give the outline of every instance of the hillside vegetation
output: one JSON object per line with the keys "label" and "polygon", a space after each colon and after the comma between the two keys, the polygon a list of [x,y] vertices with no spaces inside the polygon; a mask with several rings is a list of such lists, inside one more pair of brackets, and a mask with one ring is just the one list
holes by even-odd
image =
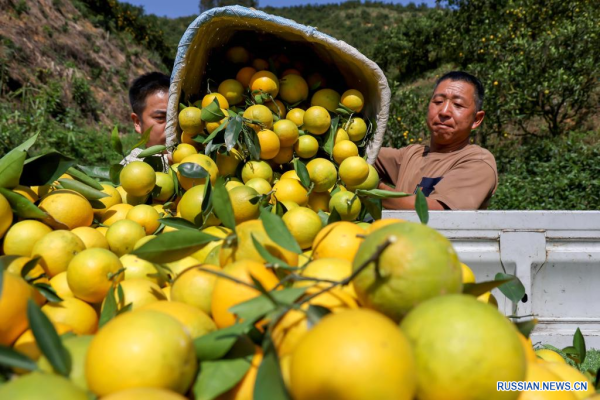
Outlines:
{"label": "hillside vegetation", "polygon": [[[473,135],[473,141],[487,147],[496,155],[501,183],[491,205],[498,209],[598,209],[600,205],[600,166],[596,161],[600,155],[599,100],[600,53],[594,48],[600,36],[600,3],[592,0],[561,1],[557,0],[446,0],[436,9],[371,2],[348,1],[339,4],[262,9],[313,27],[352,45],[379,64],[386,73],[394,94],[386,141],[387,145],[400,146],[428,140],[424,120],[427,101],[436,79],[451,69],[465,69],[480,77],[486,86],[486,123]],[[55,147],[88,163],[105,162],[114,156],[108,151],[108,134],[114,123],[119,123],[121,133],[131,132],[128,121],[129,108],[126,93],[128,83],[140,73],[151,70],[170,71],[182,33],[197,16],[169,19],[145,14],[142,8],[112,0],[0,0],[4,12],[0,17],[0,155],[31,134],[44,131],[40,146]]]}

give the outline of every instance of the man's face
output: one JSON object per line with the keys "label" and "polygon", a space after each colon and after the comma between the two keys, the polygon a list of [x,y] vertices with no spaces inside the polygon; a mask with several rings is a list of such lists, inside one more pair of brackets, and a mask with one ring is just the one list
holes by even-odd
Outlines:
{"label": "man's face", "polygon": [[166,119],[166,113],[168,101],[168,92],[164,91],[157,91],[147,96],[145,102],[146,104],[141,116],[134,113],[130,114],[134,123],[136,132],[143,134],[148,128],[153,127],[146,146],[163,145],[166,143],[165,129]]}
{"label": "man's face", "polygon": [[427,125],[431,133],[431,138],[432,142],[440,145],[451,145],[468,141],[469,136],[471,131],[479,126],[483,120],[484,115],[484,111],[476,112],[475,95],[475,90],[474,86],[467,82],[459,81],[443,80],[436,88],[428,106]]}

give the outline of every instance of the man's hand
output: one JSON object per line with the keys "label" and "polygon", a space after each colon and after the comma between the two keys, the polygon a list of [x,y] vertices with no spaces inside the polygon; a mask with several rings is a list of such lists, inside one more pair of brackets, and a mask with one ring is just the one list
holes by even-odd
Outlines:
{"label": "man's hand", "polygon": [[[414,195],[400,198],[390,198],[382,200],[382,204],[384,209],[395,210],[415,210],[415,201],[416,199]],[[427,203],[429,210],[444,210],[444,207],[437,200],[426,198]],[[386,190],[391,191],[398,191],[382,182],[379,182],[378,189]]]}

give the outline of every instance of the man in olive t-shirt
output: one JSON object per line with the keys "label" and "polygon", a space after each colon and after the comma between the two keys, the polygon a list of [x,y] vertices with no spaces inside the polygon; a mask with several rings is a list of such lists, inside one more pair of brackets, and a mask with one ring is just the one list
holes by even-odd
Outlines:
{"label": "man in olive t-shirt", "polygon": [[[428,107],[427,125],[432,137],[429,145],[411,145],[400,149],[382,148],[374,165],[382,180],[394,184],[394,189],[382,182],[378,188],[414,194],[420,188],[425,195],[430,210],[469,210],[486,209],[490,199],[497,187],[498,177],[494,156],[488,151],[476,145],[469,144],[470,133],[482,123],[485,113],[482,109],[484,90],[480,81],[472,75],[462,72],[454,71],[443,76],[438,80]],[[403,198],[382,200],[385,209],[414,209],[415,200],[413,196]]]}

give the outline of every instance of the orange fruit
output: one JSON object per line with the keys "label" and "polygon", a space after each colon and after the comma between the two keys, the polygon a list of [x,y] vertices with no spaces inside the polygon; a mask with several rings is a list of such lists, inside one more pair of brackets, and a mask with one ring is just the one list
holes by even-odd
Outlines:
{"label": "orange fruit", "polygon": [[472,270],[465,264],[461,262],[460,265],[461,265],[462,275],[462,280],[463,284],[470,283],[475,283],[476,281],[475,276]]}
{"label": "orange fruit", "polygon": [[[91,206],[87,199],[75,191],[69,190],[55,190],[42,199],[38,207],[48,213],[49,217],[44,221],[54,229],[72,229],[82,226],[90,226],[93,220],[93,211]],[[0,238],[5,232],[0,232]]]}
{"label": "orange fruit", "polygon": [[66,271],[69,263],[74,256],[86,249],[85,245],[81,239],[72,232],[64,230],[57,230],[49,233],[42,237],[33,247],[31,257],[40,257],[39,263],[50,278],[61,272]]}
{"label": "orange fruit", "polygon": [[345,259],[349,261],[353,261],[363,240],[364,231],[353,223],[345,221],[341,221],[325,226],[316,236],[312,246],[313,252],[313,259],[328,258],[338,258]]}
{"label": "orange fruit", "polygon": [[123,188],[127,193],[133,196],[140,197],[145,196],[151,193],[156,183],[156,175],[154,169],[147,163],[140,161],[133,161],[125,166],[120,173],[120,181]]}
{"label": "orange fruit", "polygon": [[293,159],[293,155],[294,151],[293,147],[280,147],[279,151],[277,154],[271,161],[277,165],[287,164],[288,163]]}
{"label": "orange fruit", "polygon": [[75,297],[72,291],[68,285],[67,276],[67,271],[64,271],[51,278],[49,282],[51,286],[55,291],[59,297],[63,299],[67,297]]}
{"label": "orange fruit", "polygon": [[119,282],[122,278],[122,273],[111,279],[123,266],[121,262],[117,256],[109,250],[101,248],[91,248],[83,251],[76,255],[70,262],[67,271],[67,279],[68,285],[74,295],[78,298],[90,303],[98,303],[103,300],[111,287],[113,282]]}
{"label": "orange fruit", "polygon": [[[218,328],[222,328],[230,326],[234,324],[236,320],[235,316],[229,309],[235,305],[251,299],[260,295],[259,291],[223,277],[217,277],[212,296],[212,315]],[[244,260],[235,262],[224,267],[223,273],[251,285],[254,283],[250,276],[259,281],[266,290],[271,290],[277,285],[279,281],[275,275],[262,264],[258,262],[249,260]]]}
{"label": "orange fruit", "polygon": [[335,135],[334,140],[334,145],[341,141],[346,140],[350,140],[348,134],[344,129],[340,128],[338,128]]}
{"label": "orange fruit", "polygon": [[141,225],[144,229],[146,234],[149,235],[153,233],[157,230],[160,225],[159,218],[160,218],[159,214],[152,206],[144,204],[139,205],[133,206],[135,207],[127,212],[126,219],[136,222]]}
{"label": "orange fruit", "polygon": [[250,81],[250,87],[251,91],[261,91],[269,94],[274,98],[278,96],[279,90],[279,80],[272,72],[268,71],[257,71],[252,77]]}
{"label": "orange fruit", "polygon": [[85,302],[75,297],[65,297],[62,302],[55,303],[49,302],[42,307],[42,310],[54,324],[61,323],[72,328],[75,333],[80,335],[85,334],[91,334],[95,333],[98,327],[98,317],[96,312],[92,306]]}
{"label": "orange fruit", "polygon": [[[123,291],[123,302],[119,301],[118,296],[116,297],[117,299],[118,308],[120,309],[132,303],[132,310],[134,311],[148,304],[163,300],[167,300],[166,296],[159,286],[156,283],[146,279],[129,279],[121,282],[120,285]],[[104,302],[102,306],[104,307]]]}
{"label": "orange fruit", "polygon": [[324,108],[331,112],[335,112],[339,105],[341,97],[335,90],[329,89],[321,89],[314,93],[311,99],[311,106],[319,106]]}
{"label": "orange fruit", "polygon": [[266,180],[271,184],[273,180],[273,172],[272,168],[269,164],[264,161],[248,161],[243,167],[241,174],[243,182],[245,183],[254,178],[262,178]]}
{"label": "orange fruit", "polygon": [[222,107],[221,111],[224,116],[221,120],[214,122],[207,122],[206,125],[206,129],[210,135],[213,131],[215,131],[220,126],[225,123],[225,127],[227,126],[229,119],[230,115],[228,110],[223,108]]}
{"label": "orange fruit", "polygon": [[2,288],[2,292],[0,298],[0,345],[9,346],[28,328],[27,309],[27,305],[28,299],[33,297],[33,291],[32,287],[28,285],[26,281],[19,276],[7,271],[0,271],[3,275]]}
{"label": "orange fruit", "polygon": [[157,267],[152,263],[131,254],[126,254],[120,257],[120,262],[125,270],[123,274],[123,280],[140,279],[145,279],[155,283],[160,286],[164,286],[165,283],[164,278],[159,277]]}
{"label": "orange fruit", "polygon": [[[417,376],[417,397],[424,400],[435,399],[495,399],[518,398],[518,392],[507,392],[497,391],[497,382],[522,381],[526,378],[526,362],[524,352],[515,327],[510,321],[495,309],[479,302],[473,296],[458,294],[448,294],[433,298],[417,306],[402,320],[400,327],[411,343],[416,359],[415,371]],[[404,226],[404,223],[393,226]],[[436,276],[430,273],[428,277]]]}
{"label": "orange fruit", "polygon": [[43,223],[36,220],[25,220],[16,223],[10,227],[4,238],[3,247],[4,254],[9,255],[19,255],[29,257],[36,242],[48,233],[52,231],[52,229]]}
{"label": "orange fruit", "polygon": [[98,200],[100,202],[104,205],[104,208],[99,209],[93,208],[94,214],[99,220],[106,210],[114,205],[122,203],[123,201],[122,197],[118,190],[114,186],[104,183],[100,183],[103,188],[102,192],[108,194],[110,197],[105,197]]}
{"label": "orange fruit", "polygon": [[260,195],[256,190],[248,186],[240,186],[232,189],[228,192],[230,197],[231,203],[233,209],[236,225],[249,220],[258,218],[260,212],[259,203],[253,204],[249,201]]}
{"label": "orange fruit", "polygon": [[243,161],[243,154],[233,147],[228,154],[217,153],[217,158],[216,162],[220,176],[234,176],[237,169],[239,163]]}
{"label": "orange fruit", "polygon": [[225,97],[229,105],[235,105],[243,101],[244,88],[242,84],[238,81],[234,79],[228,79],[220,83],[218,88],[218,92]]}
{"label": "orange fruit", "polygon": [[129,194],[124,190],[122,186],[117,186],[116,189],[120,195],[122,199],[122,203],[131,205],[133,206],[145,203],[149,195],[141,196],[139,197]]}
{"label": "orange fruit", "polygon": [[406,337],[391,320],[373,311],[364,309],[355,309],[332,314],[325,317],[302,338],[292,353],[290,371],[291,386],[290,391],[294,399],[299,400],[320,398],[335,399],[382,399],[413,400],[415,393],[417,378],[415,371],[416,364],[412,349]]}
{"label": "orange fruit", "polygon": [[234,64],[245,64],[249,62],[250,56],[249,52],[244,48],[240,46],[235,46],[228,49],[226,53],[226,57],[228,61]]}
{"label": "orange fruit", "polygon": [[[38,346],[32,330],[28,329],[22,334],[19,337],[14,344],[13,348],[19,352],[24,354],[36,362],[41,356],[41,352]],[[74,330],[72,328],[66,325],[59,323],[53,324],[53,325],[58,334],[61,335],[68,332],[72,332]],[[21,374],[27,371],[16,367],[16,372]]]}
{"label": "orange fruit", "polygon": [[153,302],[146,305],[141,308],[143,310],[154,310],[171,316],[180,322],[190,335],[194,339],[216,330],[216,326],[213,320],[204,312],[190,305],[181,302],[161,300],[162,301]]}
{"label": "orange fruit", "polygon": [[272,112],[274,114],[279,118],[281,119],[286,118],[287,112],[286,108],[284,103],[277,99],[274,100],[265,104]]}
{"label": "orange fruit", "polygon": [[243,114],[243,118],[254,121],[257,121],[258,123],[247,122],[247,124],[257,132],[263,129],[271,129],[273,125],[273,115],[270,109],[263,105],[258,104],[249,107],[245,110]]}
{"label": "orange fruit", "polygon": [[350,122],[348,126],[347,132],[349,136],[350,140],[355,142],[360,141],[365,137],[367,130],[367,126],[364,120],[359,117],[354,117]]}
{"label": "orange fruit", "polygon": [[177,147],[173,153],[173,162],[176,163],[181,163],[182,160],[186,157],[193,154],[197,154],[198,153],[195,147],[191,144],[184,143],[180,143]]}
{"label": "orange fruit", "polygon": [[272,199],[277,199],[277,201],[292,201],[298,205],[303,206],[307,204],[308,200],[308,192],[297,179],[282,178],[273,186],[273,190]]}
{"label": "orange fruit", "polygon": [[[560,377],[546,368],[547,365],[535,363],[528,363],[526,368],[527,372],[524,381],[535,383],[539,383],[541,389],[543,382],[556,382],[561,381]],[[519,393],[518,400],[576,400],[577,398],[575,394],[573,394],[578,392],[560,391],[525,391]]]}
{"label": "orange fruit", "polygon": [[215,99],[216,99],[219,105],[219,108],[224,109],[229,109],[229,103],[227,99],[222,94],[218,93],[211,93],[204,96],[201,103],[202,108],[208,107],[209,105],[213,103]]}
{"label": "orange fruit", "polygon": [[243,86],[244,88],[248,88],[253,75],[257,72],[255,68],[249,67],[244,67],[237,72],[236,78]]}
{"label": "orange fruit", "polygon": [[36,192],[30,187],[21,185],[17,185],[16,187],[12,189],[13,192],[21,195],[29,200],[34,203],[38,201],[40,199],[39,198]]}
{"label": "orange fruit", "polygon": [[[460,263],[450,241],[434,229],[419,223],[405,222],[383,227],[368,235],[360,247],[353,264],[355,270],[361,267],[383,243],[389,240],[391,244],[382,251],[378,259],[377,266],[379,273],[375,271],[375,263],[371,262],[352,282],[361,302],[364,306],[381,312],[398,322],[415,306],[435,296],[462,292],[462,273]],[[399,259],[398,254],[404,255]]]}
{"label": "orange fruit", "polygon": [[221,247],[219,257],[220,265],[225,266],[230,263],[241,260],[252,260],[263,264],[265,261],[255,248],[252,238],[253,236],[270,253],[276,257],[284,261],[291,266],[296,266],[298,262],[298,254],[285,249],[274,242],[268,235],[261,220],[255,219],[240,223],[236,228],[236,233],[237,239],[230,244],[226,238]]}
{"label": "orange fruit", "polygon": [[87,382],[91,391],[101,397],[127,389],[143,387],[169,389],[181,394],[186,393],[196,376],[197,364],[192,339],[177,319],[160,312],[151,310],[139,310],[139,311],[122,314],[112,320],[101,329],[92,341],[89,347],[85,366]]}
{"label": "orange fruit", "polygon": [[382,219],[374,221],[371,225],[367,231],[367,234],[369,234],[385,226],[386,226],[397,223],[406,222],[405,220],[394,218],[385,218],[387,219]]}
{"label": "orange fruit", "polygon": [[353,192],[343,191],[339,191],[330,198],[329,204],[329,208],[332,212],[335,208],[343,221],[353,221],[357,218],[360,213],[362,204],[359,198],[354,196]]}
{"label": "orange fruit", "polygon": [[[156,172],[156,185],[161,188],[159,195],[153,196],[153,200],[159,202],[164,202],[168,200],[173,196],[175,188],[172,175],[161,172]],[[162,207],[159,204],[158,207]],[[163,212],[161,208],[160,212]]]}
{"label": "orange fruit", "polygon": [[11,225],[13,221],[13,215],[11,207],[8,201],[1,193],[0,196],[0,240],[7,231]]}
{"label": "orange fruit", "polygon": [[[205,245],[199,250],[192,254],[191,256],[199,262],[204,263],[207,257],[212,250],[223,242],[222,240],[209,242]],[[231,230],[225,227],[219,226],[212,226],[204,229],[201,231],[203,232],[219,238],[223,239],[231,233]]]}
{"label": "orange fruit", "polygon": [[[171,287],[171,300],[184,303],[192,306],[202,311],[208,315],[211,315],[212,292],[217,278],[216,274],[200,270],[197,268],[192,268],[182,271],[176,278]],[[208,269],[220,272],[220,268],[214,265],[207,264],[203,264],[202,268]]]}
{"label": "orange fruit", "polygon": [[280,88],[279,97],[284,101],[290,104],[294,104],[302,101],[308,99],[309,90],[308,85],[302,76],[295,74],[288,74],[280,79]]}
{"label": "orange fruit", "polygon": [[315,135],[321,135],[328,131],[330,127],[331,122],[331,118],[329,113],[326,108],[319,106],[312,106],[306,110],[303,119],[303,129],[306,131]]}
{"label": "orange fruit", "polygon": [[329,212],[329,202],[331,197],[329,191],[323,192],[315,192],[314,190],[310,193],[308,203],[308,207],[314,211],[318,213],[319,209],[324,212]]}
{"label": "orange fruit", "polygon": [[0,387],[0,398],[4,399],[21,400],[63,400],[67,399],[72,400],[85,400],[89,399],[88,395],[86,391],[78,387],[68,379],[58,375],[37,372],[33,372],[24,376],[6,383]]}
{"label": "orange fruit", "polygon": [[368,165],[369,171],[367,178],[360,184],[355,186],[347,185],[347,190],[354,191],[358,189],[363,190],[367,190],[376,189],[379,184],[379,176],[376,170],[372,165]]}
{"label": "orange fruit", "polygon": [[270,192],[272,188],[269,182],[262,178],[254,178],[250,180],[245,184],[245,185],[250,187],[256,190],[258,194],[266,194]]}
{"label": "orange fruit", "polygon": [[182,187],[186,190],[188,190],[194,186],[204,184],[207,180],[207,178],[190,178],[182,175],[180,169],[183,164],[190,163],[198,165],[208,172],[210,183],[214,185],[219,174],[218,168],[215,162],[209,157],[203,154],[194,154],[184,158],[179,167],[177,173],[177,177]]}
{"label": "orange fruit", "polygon": [[298,128],[295,123],[287,119],[282,119],[274,123],[273,130],[277,135],[279,139],[281,147],[290,147],[294,145],[298,139],[299,135]]}
{"label": "orange fruit", "polygon": [[120,203],[122,204],[116,204],[107,209],[102,215],[102,219],[101,221],[103,225],[110,226],[116,222],[121,220],[125,220],[128,212],[134,207],[133,205]]}
{"label": "orange fruit", "polygon": [[363,109],[364,103],[364,98],[363,94],[359,91],[354,89],[351,89],[346,91],[342,94],[340,102],[346,107],[351,109],[355,112],[359,112]]}
{"label": "orange fruit", "polygon": [[184,396],[169,390],[157,388],[133,388],[124,390],[102,397],[103,400],[188,400]]}
{"label": "orange fruit", "polygon": [[303,158],[311,158],[317,154],[319,147],[318,141],[314,137],[310,135],[301,135],[298,139],[294,146],[294,150],[298,156],[298,157]]}
{"label": "orange fruit", "polygon": [[119,257],[132,251],[134,246],[137,241],[146,235],[144,228],[138,223],[129,219],[125,219],[116,222],[110,226],[106,234],[106,239],[109,244],[110,250],[115,253]]}
{"label": "orange fruit", "polygon": [[347,140],[343,140],[345,141],[340,141],[334,145],[333,150],[333,157],[336,163],[340,164],[347,158],[353,156],[358,156],[359,154],[358,148],[354,142]]}
{"label": "orange fruit", "polygon": [[196,107],[187,107],[179,112],[178,118],[179,126],[183,132],[187,132],[192,135],[196,135],[202,132],[203,126],[203,122],[201,118],[201,110]]}
{"label": "orange fruit", "polygon": [[109,245],[104,235],[94,228],[88,227],[79,227],[70,231],[77,235],[82,241],[85,245],[86,249],[97,248],[109,249]]}
{"label": "orange fruit", "polygon": [[[255,349],[255,353],[251,361],[251,364],[249,369],[240,382],[239,382],[231,389],[217,398],[217,400],[238,400],[253,399],[255,383],[259,367],[263,358],[263,354],[261,348],[254,345],[251,341],[247,340],[244,346],[253,346]],[[232,353],[236,355],[237,351],[236,347],[239,346],[237,342],[232,349]],[[246,350],[241,354],[247,354]]]}
{"label": "orange fruit", "polygon": [[328,160],[323,158],[316,158],[307,163],[306,167],[308,171],[311,181],[314,185],[313,192],[325,192],[331,189],[335,184],[337,180],[337,171],[334,164]]}
{"label": "orange fruit", "polygon": [[266,129],[267,130],[260,130],[257,134],[260,146],[260,158],[264,160],[268,160],[274,158],[278,154],[280,147],[280,143],[279,138],[276,133],[270,130]]}
{"label": "orange fruit", "polygon": [[257,58],[258,59],[254,59],[252,63],[252,67],[259,71],[267,70],[269,67],[269,65],[267,61],[263,59]]}
{"label": "orange fruit", "polygon": [[286,118],[286,119],[292,121],[299,129],[303,124],[303,120],[305,112],[303,109],[299,108],[293,108],[287,113]]}
{"label": "orange fruit", "polygon": [[314,90],[318,87],[325,87],[327,83],[326,78],[325,80],[324,76],[317,72],[314,73],[310,74],[307,78],[307,82],[312,91],[313,90]]}
{"label": "orange fruit", "polygon": [[339,168],[339,176],[342,181],[347,185],[352,186],[356,186],[361,184],[366,181],[369,175],[369,166],[367,162],[362,158],[358,156],[352,156],[343,160]]}
{"label": "orange fruit", "polygon": [[292,235],[296,240],[302,249],[306,249],[310,248],[315,237],[322,228],[322,223],[320,218],[316,212],[306,207],[295,207],[283,215],[282,219],[285,224]]}

